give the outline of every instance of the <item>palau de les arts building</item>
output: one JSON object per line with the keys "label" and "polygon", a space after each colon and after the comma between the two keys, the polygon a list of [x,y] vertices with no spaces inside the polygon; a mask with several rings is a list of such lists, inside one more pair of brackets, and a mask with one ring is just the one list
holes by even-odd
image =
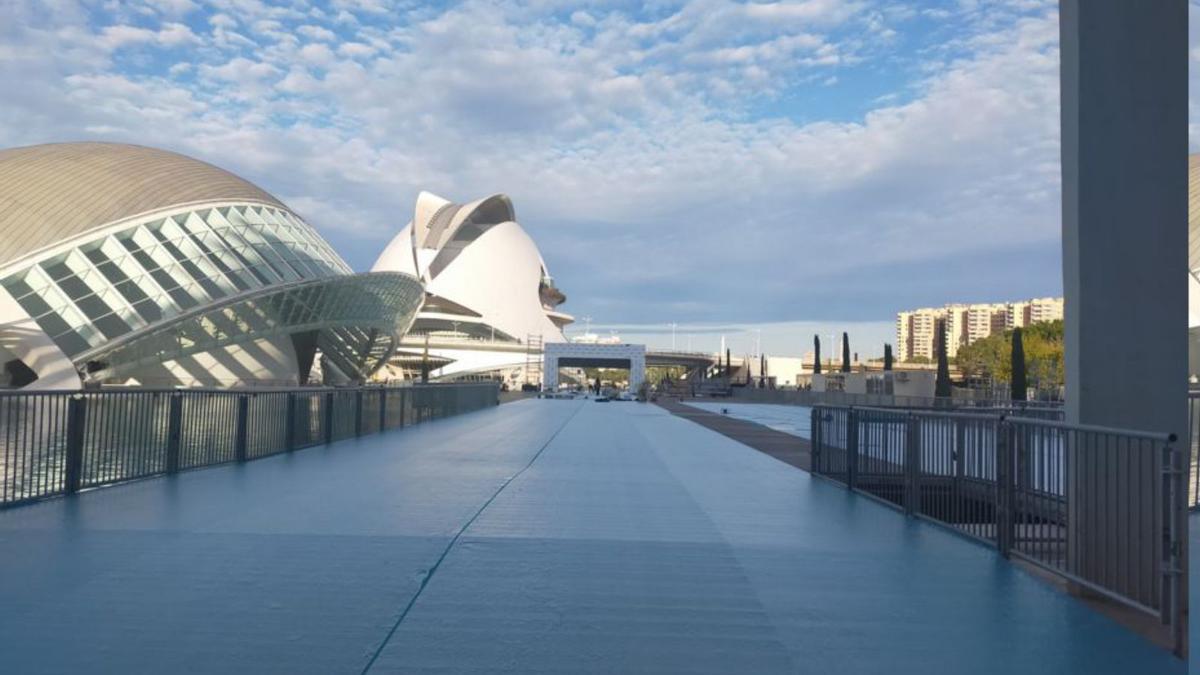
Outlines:
{"label": "palau de les arts building", "polygon": [[[424,347],[426,340],[496,334],[485,346],[536,333],[551,341],[563,339],[559,327],[570,319],[553,310],[555,296],[535,245],[513,220],[511,203],[501,195],[459,208],[422,192],[415,221],[390,244],[372,272],[356,274],[313,228],[270,193],[218,167],[173,152],[131,145],[89,142],[53,144],[0,150],[0,386],[53,390],[105,385],[230,387],[352,383],[409,376],[411,329],[421,331],[419,359],[437,361],[436,377],[451,378],[462,372],[492,377],[504,371],[478,364],[513,365],[524,362],[524,353],[504,364],[488,350],[478,359],[466,348],[459,357]],[[524,263],[532,264],[532,288],[526,297],[504,295],[526,289]]]}

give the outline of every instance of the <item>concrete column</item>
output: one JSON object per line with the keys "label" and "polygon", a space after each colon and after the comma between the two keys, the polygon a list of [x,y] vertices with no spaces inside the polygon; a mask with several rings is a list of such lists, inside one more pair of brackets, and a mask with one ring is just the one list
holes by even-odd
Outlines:
{"label": "concrete column", "polygon": [[1187,118],[1188,10],[1186,0],[1131,2],[1124,0],[1060,0],[1064,297],[1067,418],[1072,422],[1181,433],[1185,430],[1187,289],[1183,281],[1187,263]]}
{"label": "concrete column", "polygon": [[[1063,245],[1067,422],[1186,434],[1187,316],[1187,208],[1188,6],[1186,0],[1060,0]],[[1104,580],[1104,565],[1119,541],[1159,532],[1162,525],[1160,458],[1142,456],[1141,466],[1120,468],[1099,449],[1077,447],[1068,473],[1070,522],[1067,557],[1069,570],[1085,579]],[[1157,574],[1159,551],[1151,550],[1127,563],[1141,575]],[[1138,522],[1129,523],[1129,513],[1142,513]],[[1135,475],[1148,476],[1148,480],[1133,484]],[[1164,592],[1155,578],[1154,595]]]}
{"label": "concrete column", "polygon": [[558,374],[559,368],[558,364],[559,360],[558,356],[545,353],[543,364],[543,390],[548,391],[556,391],[558,386]]}

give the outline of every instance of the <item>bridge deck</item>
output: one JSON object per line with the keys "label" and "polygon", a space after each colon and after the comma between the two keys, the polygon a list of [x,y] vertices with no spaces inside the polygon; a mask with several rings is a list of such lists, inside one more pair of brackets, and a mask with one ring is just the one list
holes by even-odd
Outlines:
{"label": "bridge deck", "polygon": [[398,432],[251,462],[110,488],[0,513],[0,666],[7,672],[424,672],[572,672],[1051,673],[1184,673],[1183,662],[977,546],[817,479],[652,405],[554,400],[527,400]]}

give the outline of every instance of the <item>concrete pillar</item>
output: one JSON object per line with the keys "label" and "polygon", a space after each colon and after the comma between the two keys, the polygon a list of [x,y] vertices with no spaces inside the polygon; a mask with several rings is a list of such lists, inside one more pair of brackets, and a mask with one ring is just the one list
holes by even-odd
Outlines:
{"label": "concrete pillar", "polygon": [[557,355],[552,355],[548,353],[544,353],[543,362],[543,391],[556,391],[558,387],[559,359]]}
{"label": "concrete pillar", "polygon": [[[1186,0],[1060,0],[1063,245],[1067,422],[1186,434],[1187,316],[1187,212],[1188,6]],[[1161,458],[1144,456],[1140,467],[1120,470],[1097,449],[1074,448],[1068,477],[1070,522],[1067,557],[1069,570],[1086,579],[1103,580],[1103,564],[1115,541],[1162,530],[1161,483],[1156,483]],[[1158,553],[1148,550],[1145,556],[1128,562],[1143,574],[1157,574]],[[1150,480],[1134,485],[1129,475],[1147,475]],[[1139,522],[1129,522],[1128,513],[1141,513]]]}
{"label": "concrete pillar", "polygon": [[1060,0],[1064,303],[1067,421],[1183,434],[1185,427],[1187,290],[1183,280],[1187,264],[1187,118],[1188,10],[1186,0],[1131,2],[1124,0]]}

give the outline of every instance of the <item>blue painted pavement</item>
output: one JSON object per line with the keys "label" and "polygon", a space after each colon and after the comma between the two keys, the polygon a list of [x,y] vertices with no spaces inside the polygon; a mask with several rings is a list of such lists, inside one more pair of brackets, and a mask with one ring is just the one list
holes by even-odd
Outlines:
{"label": "blue painted pavement", "polygon": [[683,404],[714,413],[727,414],[732,417],[756,423],[777,431],[811,440],[811,408],[806,406],[757,403],[741,403],[698,401],[685,401]]}
{"label": "blue painted pavement", "polygon": [[0,513],[0,670],[15,673],[143,672],[256,673],[460,672],[933,673],[1184,673],[1185,663],[976,545],[841,489],[656,407],[632,403],[528,400],[417,427],[258,461],[114,487]]}

